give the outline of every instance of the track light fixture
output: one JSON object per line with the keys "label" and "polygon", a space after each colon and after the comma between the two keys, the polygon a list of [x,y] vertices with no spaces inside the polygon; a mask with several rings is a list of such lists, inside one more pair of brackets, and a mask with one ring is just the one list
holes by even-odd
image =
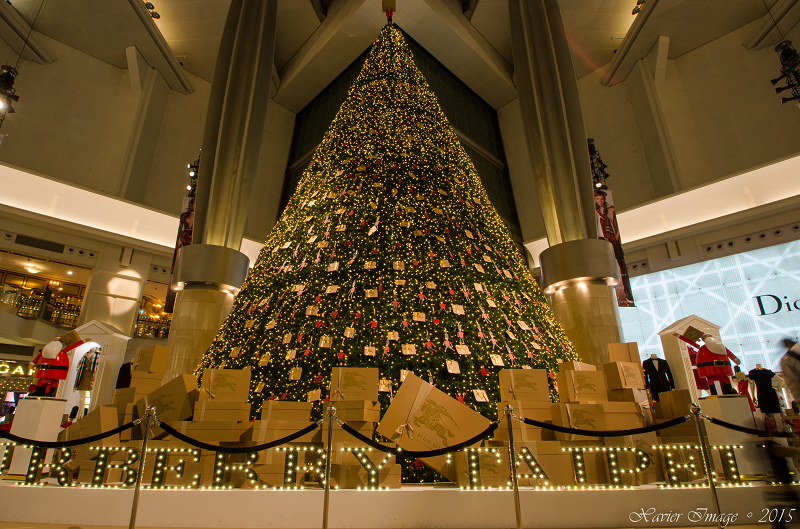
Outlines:
{"label": "track light fixture", "polygon": [[781,63],[781,76],[771,80],[773,86],[784,80],[786,81],[786,85],[775,88],[776,93],[781,93],[785,91],[790,91],[790,97],[781,97],[781,104],[794,101],[800,106],[800,56],[796,50],[792,47],[791,41],[785,40],[776,45],[775,50],[779,55]]}

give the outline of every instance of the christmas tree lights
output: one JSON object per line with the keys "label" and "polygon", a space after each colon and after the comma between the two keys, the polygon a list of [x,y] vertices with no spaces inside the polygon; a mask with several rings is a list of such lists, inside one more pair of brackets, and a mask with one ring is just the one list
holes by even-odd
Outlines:
{"label": "christmas tree lights", "polygon": [[332,366],[379,367],[381,382],[381,400],[384,408],[409,371],[489,417],[495,416],[499,396],[497,372],[504,367],[530,367],[557,371],[557,362],[576,358],[568,339],[555,320],[501,218],[492,206],[473,165],[417,66],[400,30],[390,24],[382,30],[348,96],[315,153],[292,198],[270,234],[259,257],[234,302],[233,309],[198,367],[197,376],[206,368],[253,369],[249,400],[257,414],[264,399],[327,400]]}

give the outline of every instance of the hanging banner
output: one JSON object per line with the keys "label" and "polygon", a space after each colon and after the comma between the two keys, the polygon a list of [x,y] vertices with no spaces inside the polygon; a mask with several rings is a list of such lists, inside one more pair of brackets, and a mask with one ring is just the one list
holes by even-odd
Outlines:
{"label": "hanging banner", "polygon": [[[182,247],[192,243],[192,237],[195,197],[191,196],[186,196],[183,200],[182,211],[180,217],[179,226],[175,250],[173,257],[172,266],[170,276],[170,285],[174,271],[175,262],[178,250]],[[174,307],[176,292],[168,287],[165,302],[164,311],[168,313],[172,313]]]}
{"label": "hanging banner", "polygon": [[619,271],[621,281],[615,288],[618,303],[619,307],[631,307],[635,306],[625,259],[614,206],[612,193],[610,190],[594,189],[594,196],[598,238],[606,240],[612,244]]}

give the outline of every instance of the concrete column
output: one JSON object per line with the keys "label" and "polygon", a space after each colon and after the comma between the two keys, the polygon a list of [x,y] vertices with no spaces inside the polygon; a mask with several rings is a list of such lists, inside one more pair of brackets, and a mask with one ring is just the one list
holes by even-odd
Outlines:
{"label": "concrete column", "polygon": [[597,239],[591,174],[578,87],[570,51],[557,0],[508,0],[515,74],[525,138],[531,162],[532,174],[550,248],[540,255],[542,281],[557,320],[561,323],[582,361],[599,365],[607,360],[607,343],[621,341],[615,297],[611,286],[619,280],[611,245]]}
{"label": "concrete column", "polygon": [[109,244],[104,244],[99,253],[97,263],[88,283],[78,323],[78,327],[93,320],[112,326],[125,335],[130,336],[136,319],[152,259],[152,254],[125,247]]}
{"label": "concrete column", "polygon": [[181,248],[178,254],[171,288],[178,291],[169,336],[170,355],[165,382],[179,375],[192,372],[199,362],[231,308],[233,299],[246,275],[249,261],[239,250],[243,236],[256,178],[259,173],[259,158],[269,97],[274,55],[277,12],[277,0],[232,0],[220,45],[207,113],[193,227],[193,244]]}
{"label": "concrete column", "polygon": [[567,242],[553,246],[541,253],[542,287],[547,297],[557,321],[561,324],[579,356],[581,361],[599,366],[609,361],[607,344],[621,342],[622,331],[619,325],[618,305],[613,288],[620,280],[612,245],[601,239],[582,239]]}

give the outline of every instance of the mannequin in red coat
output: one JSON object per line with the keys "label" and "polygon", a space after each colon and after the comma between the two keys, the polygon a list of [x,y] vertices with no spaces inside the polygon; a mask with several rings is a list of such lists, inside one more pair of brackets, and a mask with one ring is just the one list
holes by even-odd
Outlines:
{"label": "mannequin in red coat", "polygon": [[719,382],[723,394],[737,394],[731,384],[731,376],[733,376],[733,370],[730,363],[731,359],[738,366],[741,361],[716,338],[710,335],[704,335],[702,338],[704,345],[698,350],[697,359],[698,374],[707,380],[709,385],[709,390],[712,395],[717,395],[717,389],[715,383]]}
{"label": "mannequin in red coat", "polygon": [[51,397],[55,396],[59,382],[67,377],[69,366],[69,359],[65,349],[60,341],[54,340],[47,344],[35,358],[32,362],[35,369],[33,377],[35,383],[29,389],[29,396],[42,396]]}

